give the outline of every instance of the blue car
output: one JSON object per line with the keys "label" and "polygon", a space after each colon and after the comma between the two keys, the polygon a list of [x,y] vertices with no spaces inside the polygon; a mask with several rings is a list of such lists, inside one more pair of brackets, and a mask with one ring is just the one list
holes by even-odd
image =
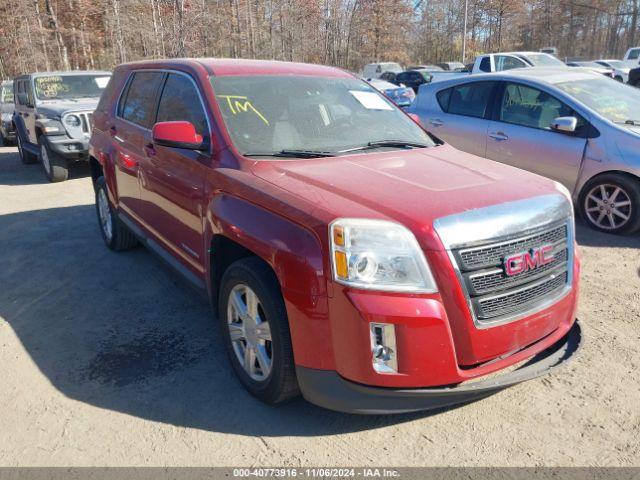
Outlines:
{"label": "blue car", "polygon": [[386,96],[398,106],[402,108],[406,108],[411,105],[416,95],[412,88],[410,88],[403,86],[399,86],[383,80],[377,79],[365,79],[369,84]]}

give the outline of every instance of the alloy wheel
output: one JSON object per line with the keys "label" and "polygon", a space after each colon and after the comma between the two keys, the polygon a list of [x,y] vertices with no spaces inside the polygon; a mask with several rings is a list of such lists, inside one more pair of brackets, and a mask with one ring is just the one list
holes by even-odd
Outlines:
{"label": "alloy wheel", "polygon": [[100,223],[101,228],[108,242],[112,241],[113,232],[112,217],[111,212],[106,193],[105,193],[104,189],[100,189],[98,195],[98,211]]}
{"label": "alloy wheel", "polygon": [[255,381],[262,381],[266,380],[272,369],[273,360],[271,331],[258,297],[252,289],[246,285],[240,284],[234,287],[230,293],[227,304],[227,323],[231,342],[236,358],[247,374]]}
{"label": "alloy wheel", "polygon": [[630,195],[624,189],[617,185],[613,184],[600,184],[593,187],[586,196],[584,208],[589,221],[598,227],[605,230],[616,230],[621,228],[628,222],[631,217],[632,211],[632,205]]}

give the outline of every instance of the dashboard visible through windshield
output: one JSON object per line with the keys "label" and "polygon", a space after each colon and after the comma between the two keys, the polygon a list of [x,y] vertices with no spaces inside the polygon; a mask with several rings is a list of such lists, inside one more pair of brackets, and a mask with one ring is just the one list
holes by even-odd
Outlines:
{"label": "dashboard visible through windshield", "polygon": [[354,78],[295,76],[230,76],[210,78],[217,101],[230,137],[242,155],[291,156],[329,156],[376,148],[415,148],[433,146],[434,140],[391,102],[366,83]]}

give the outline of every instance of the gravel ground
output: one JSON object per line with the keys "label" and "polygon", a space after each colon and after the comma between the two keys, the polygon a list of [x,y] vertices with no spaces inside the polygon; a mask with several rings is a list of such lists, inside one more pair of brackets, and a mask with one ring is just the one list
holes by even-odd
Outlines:
{"label": "gravel ground", "polygon": [[586,342],[580,356],[567,368],[546,377],[517,386],[478,402],[435,414],[359,417],[326,411],[299,400],[273,409],[248,396],[231,372],[207,304],[143,248],[117,255],[103,246],[95,217],[92,191],[86,167],[75,170],[69,182],[48,184],[39,165],[22,165],[14,148],[0,148],[0,415],[0,466],[120,466],[124,465],[313,466],[499,466],[516,465],[539,466],[640,466],[640,284],[640,238],[602,235],[579,226],[578,235],[583,264],[580,312]]}

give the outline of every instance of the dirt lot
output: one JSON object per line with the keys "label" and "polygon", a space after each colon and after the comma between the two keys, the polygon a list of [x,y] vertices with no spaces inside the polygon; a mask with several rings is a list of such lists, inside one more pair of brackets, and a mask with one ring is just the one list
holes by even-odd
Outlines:
{"label": "dirt lot", "polygon": [[482,401],[436,414],[365,417],[344,415],[319,409],[301,400],[271,409],[247,395],[231,372],[207,305],[143,248],[117,255],[104,247],[98,230],[87,169],[76,169],[71,180],[60,184],[46,184],[40,165],[22,165],[14,148],[0,149],[0,466],[222,465],[226,466],[309,465],[393,466],[536,465],[640,465],[640,238],[607,237],[579,226],[578,236],[583,263],[580,316],[586,341],[578,360],[556,374],[511,388]]}

